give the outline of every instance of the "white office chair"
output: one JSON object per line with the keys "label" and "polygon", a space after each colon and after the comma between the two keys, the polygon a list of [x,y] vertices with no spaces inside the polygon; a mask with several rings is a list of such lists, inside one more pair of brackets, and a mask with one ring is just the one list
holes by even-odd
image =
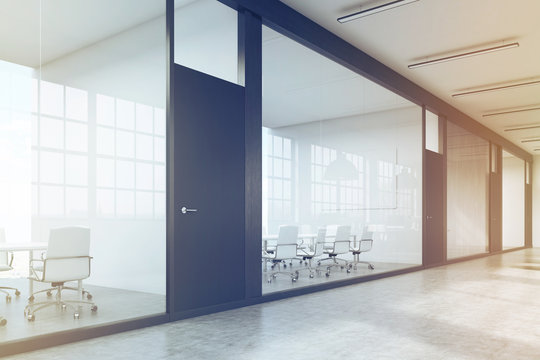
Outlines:
{"label": "white office chair", "polygon": [[[61,228],[51,229],[46,255],[43,259],[35,259],[31,261],[31,271],[30,280],[51,283],[52,288],[32,293],[29,299],[29,303],[25,309],[25,314],[30,322],[35,320],[35,312],[44,308],[51,306],[60,306],[63,310],[71,306],[74,310],[74,318],[78,319],[80,315],[77,305],[87,304],[91,306],[92,313],[97,311],[97,307],[93,302],[83,300],[84,293],[86,293],[89,300],[88,294],[82,290],[82,280],[90,277],[90,264],[92,259],[89,255],[90,239],[90,229],[86,227],[63,227]],[[35,294],[46,291],[52,296],[52,290],[57,291],[55,300],[49,300],[41,302],[34,302]],[[73,290],[78,290],[80,299],[75,300],[66,300],[62,298],[62,291],[66,289]],[[65,287],[64,284],[71,281],[78,281],[79,286],[77,289]]]}
{"label": "white office chair", "polygon": [[[275,277],[279,274],[285,274],[290,276],[293,282],[296,282],[298,278],[298,271],[281,271],[282,262],[287,260],[292,261],[297,255],[298,226],[280,226],[276,246],[271,252],[263,250],[262,256],[265,261],[265,270],[268,261],[272,261],[272,273],[268,276],[267,280],[270,284]],[[286,262],[282,265],[286,268]]]}
{"label": "white office chair", "polygon": [[330,276],[330,268],[336,266],[340,266],[342,269],[346,267],[348,272],[350,272],[350,268],[348,264],[347,260],[343,259],[337,257],[338,255],[347,254],[349,253],[350,243],[350,239],[351,227],[348,225],[339,225],[336,230],[335,240],[332,242],[327,242],[324,249],[324,254],[328,254],[328,258],[324,259],[318,261],[318,266],[321,267],[321,263],[325,261],[332,261],[333,263],[326,267],[326,277]]}
{"label": "white office chair", "polygon": [[[13,269],[12,265],[13,261],[13,253],[8,254],[8,252],[2,251],[0,253],[0,271],[9,271]],[[16,288],[3,286],[0,286],[0,292],[6,294],[6,302],[8,303],[12,300],[10,293],[6,290],[14,290],[15,295],[18,296],[20,295],[20,291]],[[0,228],[0,243],[6,243],[5,230],[2,228]],[[1,320],[0,323],[1,326]]]}
{"label": "white office chair", "polygon": [[309,270],[310,274],[309,277],[312,278],[314,277],[314,273],[317,269],[312,266],[312,259],[317,257],[322,256],[324,248],[325,241],[326,235],[326,228],[320,228],[317,233],[316,241],[313,249],[305,248],[299,248],[297,251],[297,256],[301,257],[302,261],[306,261],[307,267],[305,269]]}
{"label": "white office chair", "polygon": [[372,270],[374,269],[374,265],[372,263],[365,261],[359,261],[359,257],[361,253],[371,251],[373,244],[373,232],[369,230],[368,226],[365,226],[363,231],[362,236],[357,246],[352,246],[350,250],[353,253],[354,260],[348,264],[351,266],[353,266],[354,270],[357,270],[357,264],[364,263],[362,264],[367,264],[369,269]]}

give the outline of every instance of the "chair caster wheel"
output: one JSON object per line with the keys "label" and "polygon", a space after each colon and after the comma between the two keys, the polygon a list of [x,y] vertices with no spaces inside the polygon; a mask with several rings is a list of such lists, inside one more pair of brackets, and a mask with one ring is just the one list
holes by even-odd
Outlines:
{"label": "chair caster wheel", "polygon": [[374,268],[374,266],[370,264],[368,267],[369,267],[369,269],[373,270]]}
{"label": "chair caster wheel", "polygon": [[20,296],[21,292],[18,290],[16,290],[15,293],[16,296]]}
{"label": "chair caster wheel", "polygon": [[293,283],[297,281],[297,278],[296,277],[292,277],[292,281]]}
{"label": "chair caster wheel", "polygon": [[91,294],[87,293],[87,296],[86,296],[88,300],[91,300],[93,297]]}
{"label": "chair caster wheel", "polygon": [[67,307],[66,304],[63,304],[61,305],[62,311],[65,311]]}
{"label": "chair caster wheel", "polygon": [[47,291],[46,293],[47,297],[51,297],[52,296],[52,292],[51,291]]}
{"label": "chair caster wheel", "polygon": [[341,266],[342,271],[344,268],[344,266]]}
{"label": "chair caster wheel", "polygon": [[12,296],[7,295],[6,298],[6,303],[10,303],[12,298],[10,297]]}
{"label": "chair caster wheel", "polygon": [[330,276],[330,272],[326,272],[326,277],[329,277]]}
{"label": "chair caster wheel", "polygon": [[33,302],[35,298],[34,297],[33,295],[29,297],[28,300],[29,302]]}
{"label": "chair caster wheel", "polygon": [[273,282],[272,281],[272,278],[268,278],[267,281],[269,283]]}
{"label": "chair caster wheel", "polygon": [[94,305],[91,307],[91,311],[93,312],[97,312],[98,307],[96,306],[98,305]]}
{"label": "chair caster wheel", "polygon": [[74,313],[73,317],[75,318],[73,319],[79,319],[80,318],[80,314],[78,313]]}
{"label": "chair caster wheel", "polygon": [[314,278],[314,274],[311,273],[309,276],[310,278]]}
{"label": "chair caster wheel", "polygon": [[351,273],[351,269],[347,269],[347,271],[346,269],[347,273]]}
{"label": "chair caster wheel", "polygon": [[0,326],[5,326],[7,324],[7,320],[4,318],[0,318]]}
{"label": "chair caster wheel", "polygon": [[31,314],[29,314],[27,315],[27,319],[30,323],[31,322],[35,321],[35,315]]}
{"label": "chair caster wheel", "polygon": [[283,264],[283,267],[286,268],[287,266],[287,264]]}

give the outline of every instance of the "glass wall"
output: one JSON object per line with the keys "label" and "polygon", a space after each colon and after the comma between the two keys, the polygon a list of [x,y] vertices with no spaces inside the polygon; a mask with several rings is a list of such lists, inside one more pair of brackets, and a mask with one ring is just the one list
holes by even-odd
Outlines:
{"label": "glass wall", "polygon": [[489,158],[489,142],[448,121],[447,130],[447,259],[457,258],[489,251],[488,234],[489,188],[489,173],[490,169]]}
{"label": "glass wall", "polygon": [[[56,2],[35,0],[28,2],[10,2],[2,5],[1,23],[9,28],[9,41],[3,43],[0,55],[0,109],[1,143],[0,160],[3,170],[0,176],[0,226],[5,234],[4,245],[14,250],[13,270],[0,273],[0,285],[17,287],[22,295],[10,304],[0,300],[0,315],[7,319],[10,331],[1,341],[10,341],[57,331],[96,325],[165,312],[165,198],[165,134],[166,64],[165,1],[143,0],[85,1]],[[75,322],[71,307],[64,312],[53,306],[34,312],[32,307],[26,309],[38,326],[32,326],[23,315],[31,292],[29,276],[29,249],[33,251],[33,258],[47,255],[52,229],[70,226],[89,228],[91,262],[90,277],[83,281],[84,290],[88,291],[98,310],[92,312],[89,306],[83,306]],[[67,300],[79,299],[78,292],[64,290],[61,296]],[[45,291],[34,296],[34,302],[53,300]],[[33,281],[34,291],[51,287],[50,283]]]}
{"label": "glass wall", "polygon": [[268,28],[263,27],[263,237],[263,293],[384,272],[422,264],[422,117],[421,108],[343,67]]}
{"label": "glass wall", "polygon": [[174,51],[176,63],[196,70],[233,83],[238,83],[238,18],[237,11],[215,0],[175,0],[175,27],[174,31],[175,37]]}
{"label": "glass wall", "polygon": [[524,246],[525,238],[525,234],[524,230],[525,226],[525,161],[503,150],[502,172],[503,218],[502,226],[503,228],[503,249],[519,247]]}

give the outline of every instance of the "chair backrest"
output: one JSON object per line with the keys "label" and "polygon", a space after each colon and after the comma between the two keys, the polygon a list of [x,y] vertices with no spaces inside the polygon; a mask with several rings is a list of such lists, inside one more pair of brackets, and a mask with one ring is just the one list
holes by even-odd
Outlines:
{"label": "chair backrest", "polygon": [[283,259],[288,259],[295,258],[297,250],[298,230],[298,226],[292,225],[280,225],[278,236],[276,248],[276,260]]}
{"label": "chair backrest", "polygon": [[370,231],[369,228],[371,228],[367,225],[365,226],[364,226],[361,239],[364,240],[369,239],[373,240],[373,231]]}
{"label": "chair backrest", "polygon": [[277,244],[295,244],[297,243],[298,235],[298,226],[292,225],[283,225],[279,227],[279,231],[278,235]]}
{"label": "chair backrest", "polygon": [[90,230],[88,227],[76,226],[71,227],[64,227],[51,229],[50,232],[47,251],[47,258],[69,257],[80,256],[89,256],[90,240]]}
{"label": "chair backrest", "polygon": [[60,282],[85,279],[90,276],[90,259],[89,255],[90,241],[90,229],[86,227],[78,226],[66,227],[51,229],[49,239],[43,275],[43,281],[52,282]]}
{"label": "chair backrest", "polygon": [[[8,265],[8,253],[4,251],[0,251],[0,265]],[[5,230],[4,228],[0,228],[0,243],[6,243]]]}
{"label": "chair backrest", "polygon": [[314,256],[321,256],[323,253],[324,248],[324,244],[326,240],[326,228],[319,228],[317,233],[317,237],[315,247]]}
{"label": "chair backrest", "polygon": [[337,227],[334,247],[333,252],[339,254],[348,253],[350,246],[350,240],[351,226],[347,225],[341,225]]}

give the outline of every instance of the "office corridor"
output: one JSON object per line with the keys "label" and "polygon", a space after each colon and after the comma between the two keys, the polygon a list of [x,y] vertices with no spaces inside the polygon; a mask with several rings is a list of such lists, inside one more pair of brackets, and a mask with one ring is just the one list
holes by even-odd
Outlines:
{"label": "office corridor", "polygon": [[528,249],[370,282],[181,321],[173,323],[9,357],[6,360],[25,359],[101,359],[329,359],[539,359],[540,353],[540,249]]}

